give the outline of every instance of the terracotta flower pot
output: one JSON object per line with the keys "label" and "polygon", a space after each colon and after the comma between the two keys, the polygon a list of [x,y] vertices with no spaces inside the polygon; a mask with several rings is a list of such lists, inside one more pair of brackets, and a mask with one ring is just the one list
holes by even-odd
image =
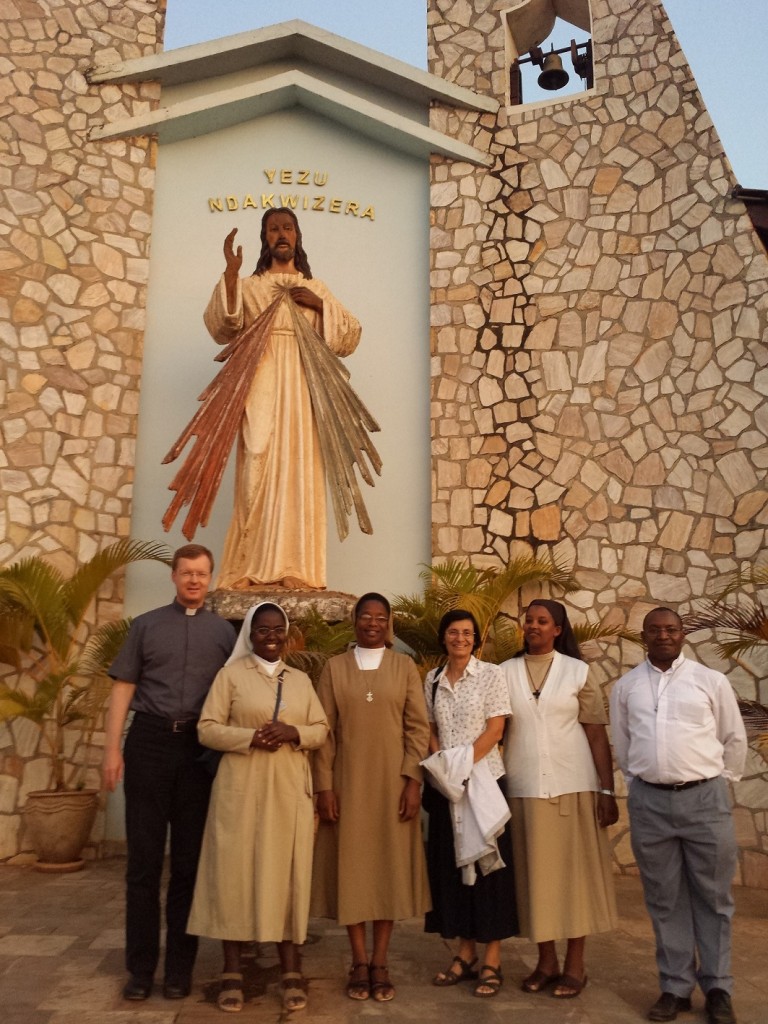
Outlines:
{"label": "terracotta flower pot", "polygon": [[24,818],[33,849],[38,857],[36,869],[42,871],[71,872],[82,869],[84,862],[79,855],[88,840],[98,809],[98,792],[94,790],[75,790],[71,791],[37,791],[29,794],[24,810]]}

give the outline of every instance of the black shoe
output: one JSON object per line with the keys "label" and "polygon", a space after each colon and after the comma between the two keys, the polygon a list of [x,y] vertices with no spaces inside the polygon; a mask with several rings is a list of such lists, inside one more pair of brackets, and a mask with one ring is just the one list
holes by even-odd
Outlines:
{"label": "black shoe", "polygon": [[707,992],[705,1006],[708,1024],[737,1024],[729,993],[719,988],[712,988]]}
{"label": "black shoe", "polygon": [[150,996],[153,982],[151,977],[147,978],[142,976],[132,975],[124,986],[122,994],[125,1000],[140,1001],[146,1000]]}
{"label": "black shoe", "polygon": [[657,1001],[650,1009],[647,1016],[649,1020],[659,1022],[667,1022],[675,1020],[679,1012],[690,1011],[691,1007],[691,1001],[689,997],[680,997],[668,992],[663,992]]}
{"label": "black shoe", "polygon": [[183,999],[190,995],[191,991],[191,981],[187,979],[180,980],[176,979],[166,979],[163,986],[163,996],[167,999]]}

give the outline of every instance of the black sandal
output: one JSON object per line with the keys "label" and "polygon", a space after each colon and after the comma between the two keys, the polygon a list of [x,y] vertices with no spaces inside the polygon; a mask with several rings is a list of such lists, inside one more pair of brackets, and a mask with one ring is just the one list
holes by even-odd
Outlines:
{"label": "black sandal", "polygon": [[[480,970],[480,976],[473,990],[473,995],[480,998],[489,998],[497,996],[503,984],[503,976],[500,967],[496,968],[490,965],[484,964]],[[483,987],[491,990],[489,991],[482,991]],[[488,976],[484,977],[486,971]]]}
{"label": "black sandal", "polygon": [[[432,980],[432,984],[438,987],[448,987],[453,986],[465,980],[476,980],[478,977],[478,971],[473,969],[478,961],[476,957],[469,963],[457,955],[452,960],[451,965],[443,972],[438,973]],[[460,964],[461,972],[456,972],[451,969],[454,963]]]}
{"label": "black sandal", "polygon": [[[392,1000],[395,995],[395,988],[390,979],[387,965],[378,965],[370,963],[370,991],[375,1001],[384,1002]],[[376,973],[382,975],[381,979],[377,981],[373,980]]]}
{"label": "black sandal", "polygon": [[[368,999],[370,995],[370,981],[368,963],[360,962],[352,965],[349,971],[349,979],[346,986],[346,991],[349,998],[359,1001],[363,1001]],[[356,975],[362,975],[357,978]]]}

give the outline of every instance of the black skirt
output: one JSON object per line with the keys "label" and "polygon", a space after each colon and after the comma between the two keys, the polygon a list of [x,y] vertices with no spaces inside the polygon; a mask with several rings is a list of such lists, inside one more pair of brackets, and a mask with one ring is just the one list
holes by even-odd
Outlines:
{"label": "black skirt", "polygon": [[445,939],[463,938],[476,940],[481,943],[509,938],[519,934],[515,892],[511,837],[508,825],[499,838],[498,845],[505,867],[484,876],[479,871],[474,885],[464,885],[461,870],[456,864],[453,831],[449,800],[431,786],[426,802],[429,807],[429,824],[427,848],[427,867],[431,891],[433,909],[425,915],[425,932],[438,933]]}

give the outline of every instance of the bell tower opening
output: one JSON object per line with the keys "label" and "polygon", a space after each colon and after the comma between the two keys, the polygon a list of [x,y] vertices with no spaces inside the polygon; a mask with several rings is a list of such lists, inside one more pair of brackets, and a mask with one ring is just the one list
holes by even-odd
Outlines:
{"label": "bell tower opening", "polygon": [[503,12],[507,64],[509,71],[506,104],[513,106],[577,94],[591,89],[594,84],[594,69],[591,34],[590,0],[522,0],[516,6]]}

